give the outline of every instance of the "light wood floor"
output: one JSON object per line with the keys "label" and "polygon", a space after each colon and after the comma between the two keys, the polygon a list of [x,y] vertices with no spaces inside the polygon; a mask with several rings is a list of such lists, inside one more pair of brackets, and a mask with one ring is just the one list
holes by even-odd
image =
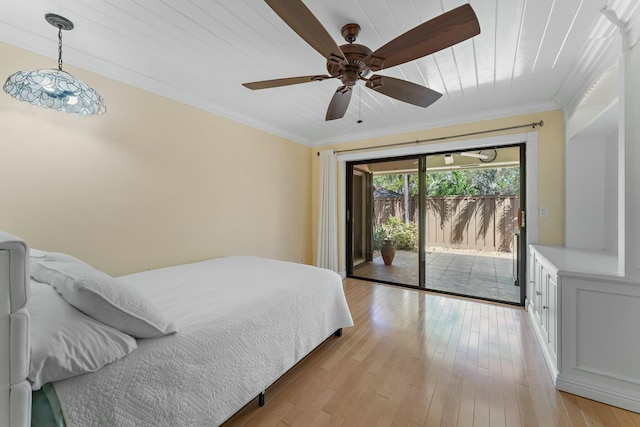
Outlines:
{"label": "light wood floor", "polygon": [[634,413],[562,392],[554,389],[526,313],[522,308],[451,297],[350,279],[345,279],[345,291],[356,326],[344,330],[344,336],[330,338],[266,391],[266,406],[258,408],[257,399],[225,423],[223,427],[254,426],[350,427],[355,426],[462,426],[563,426],[640,427],[640,414]]}

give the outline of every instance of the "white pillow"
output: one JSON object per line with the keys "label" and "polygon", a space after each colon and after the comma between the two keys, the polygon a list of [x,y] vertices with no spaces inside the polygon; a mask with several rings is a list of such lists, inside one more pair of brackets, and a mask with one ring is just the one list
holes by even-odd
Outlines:
{"label": "white pillow", "polygon": [[67,302],[86,314],[98,320],[123,332],[138,338],[151,338],[177,332],[173,322],[162,313],[148,300],[130,287],[117,281],[116,279],[85,264],[65,262],[45,262],[36,263],[34,270],[34,278],[38,281],[47,283],[54,287]]}
{"label": "white pillow", "polygon": [[82,264],[86,264],[85,262],[77,258],[65,253],[44,251],[36,249],[30,248],[29,255],[32,260],[37,262],[50,261],[70,262]]}
{"label": "white pillow", "polygon": [[28,378],[32,384],[33,390],[39,390],[44,383],[61,380],[96,370],[125,356],[137,348],[135,339],[87,316],[70,305],[49,285],[32,281],[30,297],[27,305],[30,315],[31,341],[31,354]]}
{"label": "white pillow", "polygon": [[44,258],[47,254],[49,252],[41,250],[40,250],[33,248],[29,248],[29,256],[35,258]]}
{"label": "white pillow", "polygon": [[36,265],[40,263],[40,262],[53,261],[69,262],[72,263],[87,264],[85,262],[68,254],[56,252],[51,252],[30,248],[29,252],[30,274],[33,278]]}

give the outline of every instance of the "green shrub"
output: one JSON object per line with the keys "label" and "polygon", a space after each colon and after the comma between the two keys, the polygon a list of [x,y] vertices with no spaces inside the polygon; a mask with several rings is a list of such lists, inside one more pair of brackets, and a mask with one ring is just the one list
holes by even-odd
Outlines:
{"label": "green shrub", "polygon": [[378,251],[381,249],[382,243],[387,237],[386,233],[384,229],[384,226],[380,226],[375,228],[373,235],[373,247],[374,251]]}
{"label": "green shrub", "polygon": [[414,222],[407,223],[396,217],[390,217],[385,223],[380,225],[374,232],[374,250],[379,250],[383,240],[388,239],[392,240],[396,249],[416,251],[418,246],[418,236],[417,227]]}

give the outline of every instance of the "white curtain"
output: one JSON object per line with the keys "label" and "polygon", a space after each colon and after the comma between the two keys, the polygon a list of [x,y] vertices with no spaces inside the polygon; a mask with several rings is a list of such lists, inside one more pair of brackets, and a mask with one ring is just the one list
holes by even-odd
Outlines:
{"label": "white curtain", "polygon": [[322,150],[320,156],[319,208],[318,223],[318,235],[317,266],[329,269],[338,272],[337,221],[337,176],[337,157],[332,150]]}

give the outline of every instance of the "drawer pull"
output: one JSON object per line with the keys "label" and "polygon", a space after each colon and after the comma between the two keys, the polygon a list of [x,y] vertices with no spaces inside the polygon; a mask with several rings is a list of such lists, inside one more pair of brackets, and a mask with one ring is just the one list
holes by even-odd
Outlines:
{"label": "drawer pull", "polygon": [[541,308],[545,309],[549,309],[549,307],[548,306],[544,306]]}
{"label": "drawer pull", "polygon": [[536,291],[536,295],[542,295],[541,291]]}

